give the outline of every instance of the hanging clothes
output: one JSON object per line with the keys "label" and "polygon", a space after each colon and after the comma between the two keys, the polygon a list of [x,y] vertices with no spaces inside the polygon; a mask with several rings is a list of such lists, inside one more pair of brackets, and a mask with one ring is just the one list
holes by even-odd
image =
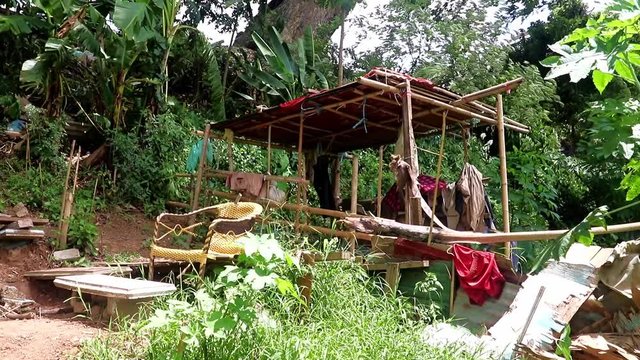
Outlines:
{"label": "hanging clothes", "polygon": [[477,251],[467,247],[455,244],[453,246],[453,259],[456,272],[459,277],[460,283],[462,288],[468,296],[471,304],[482,305],[488,297],[499,298],[502,292],[505,282],[505,278],[500,272],[495,258],[495,254],[490,252]]}
{"label": "hanging clothes", "polygon": [[[394,211],[401,211],[403,208],[404,200],[401,196],[401,193],[397,189],[397,184],[394,184],[386,193],[382,202]],[[427,198],[430,201],[436,186],[435,185],[435,178],[427,175],[419,175],[417,178],[418,184],[418,188],[423,198]],[[438,185],[439,192],[444,190],[447,186],[447,184],[444,180],[440,179]]]}
{"label": "hanging clothes", "polygon": [[482,173],[474,166],[466,162],[457,183],[457,190],[463,198],[464,207],[460,219],[460,226],[468,230],[476,232],[484,232],[485,197],[484,187],[482,183]]}
{"label": "hanging clothes", "polygon": [[256,198],[261,196],[263,188],[264,182],[264,175],[260,174],[249,173],[245,173],[237,172],[239,173],[234,173],[228,176],[226,184],[229,189],[243,194],[244,196]]}
{"label": "hanging clothes", "polygon": [[460,219],[460,213],[456,207],[456,184],[452,183],[447,185],[442,191],[443,207],[447,222],[447,227],[456,230]]}
{"label": "hanging clothes", "polygon": [[313,185],[318,195],[321,208],[335,210],[336,208],[335,200],[333,194],[333,188],[330,176],[329,169],[331,159],[327,156],[319,156],[316,161],[313,167]]}

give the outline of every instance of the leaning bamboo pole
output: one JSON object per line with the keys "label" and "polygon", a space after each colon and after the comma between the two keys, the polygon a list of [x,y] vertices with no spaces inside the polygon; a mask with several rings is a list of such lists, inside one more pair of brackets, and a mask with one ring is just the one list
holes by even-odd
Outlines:
{"label": "leaning bamboo pole", "polygon": [[437,164],[435,184],[435,188],[433,193],[432,204],[432,211],[431,211],[433,215],[430,220],[430,229],[428,239],[428,245],[431,245],[432,240],[433,236],[433,227],[434,219],[436,212],[436,206],[437,202],[440,179],[442,171],[442,162],[444,155],[444,150],[446,138],[446,124],[448,111],[444,111],[442,118],[442,127],[441,134],[440,145]]}
{"label": "leaning bamboo pole", "polygon": [[[333,217],[341,219],[349,217],[366,217],[366,215],[360,215],[342,211],[318,208],[302,204],[282,203],[267,199],[256,199],[252,201],[260,204],[268,208],[279,208],[292,211],[301,211],[310,214]],[[237,198],[237,194],[233,193],[215,190],[211,190],[211,195],[230,200],[234,200]],[[167,202],[168,205],[179,207],[186,207],[184,203],[172,201],[173,202]]]}
{"label": "leaning bamboo pole", "polygon": [[[509,207],[508,190],[507,167],[506,154],[505,133],[503,115],[503,101],[502,94],[496,94],[497,102],[497,117],[498,125],[497,124],[500,165],[501,187],[501,197],[503,217],[503,230],[506,234],[510,232],[510,218]],[[505,248],[505,254],[509,259],[511,255],[511,246],[510,242],[505,242],[504,246]]]}

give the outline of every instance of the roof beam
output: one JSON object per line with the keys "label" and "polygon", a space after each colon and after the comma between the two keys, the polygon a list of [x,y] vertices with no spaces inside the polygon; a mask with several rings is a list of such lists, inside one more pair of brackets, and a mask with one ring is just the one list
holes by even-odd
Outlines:
{"label": "roof beam", "polygon": [[[336,107],[347,104],[360,101],[367,97],[375,96],[381,92],[376,91],[356,98],[334,103],[309,110],[304,112],[305,115],[313,113],[318,110],[323,110]],[[270,125],[280,122],[299,117],[301,114],[292,114],[287,116],[286,116],[251,126],[236,131],[237,133],[241,133],[246,132]],[[322,93],[316,96],[321,97]]]}
{"label": "roof beam", "polygon": [[[438,100],[432,99],[426,96],[415,93],[411,93],[412,98],[422,102],[441,107],[440,111],[443,110],[449,110],[464,115],[477,118],[491,125],[496,125],[497,121],[496,120],[474,112]],[[376,81],[361,77],[357,81],[365,85],[382,90],[386,92],[397,93],[402,92],[399,88]],[[505,124],[505,127],[509,128],[514,131],[526,133],[528,129],[519,127],[512,124]]]}

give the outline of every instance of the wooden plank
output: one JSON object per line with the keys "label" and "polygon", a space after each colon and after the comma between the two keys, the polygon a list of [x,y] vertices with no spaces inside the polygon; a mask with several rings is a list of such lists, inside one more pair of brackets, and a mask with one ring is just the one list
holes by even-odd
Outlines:
{"label": "wooden plank", "polygon": [[0,215],[0,224],[9,224],[14,222],[23,221],[29,219],[30,219],[34,226],[48,225],[49,221],[48,219],[30,218],[22,218],[5,215]]}
{"label": "wooden plank", "polygon": [[[400,270],[401,269],[420,268],[424,268],[429,267],[429,260],[413,260],[411,261],[395,261],[394,263],[398,264]],[[379,271],[386,270],[388,263],[366,263],[361,265],[365,270],[372,271]]]}
{"label": "wooden plank", "polygon": [[172,284],[142,280],[123,278],[99,274],[91,274],[89,275],[79,275],[58,277],[54,280],[54,284],[59,287],[80,292],[108,297],[126,299],[140,299],[166,295],[173,293],[177,288]]}
{"label": "wooden plank", "polygon": [[127,266],[122,266],[118,267],[114,266],[115,267],[68,267],[40,270],[30,271],[24,274],[25,277],[37,280],[51,280],[61,276],[92,274],[126,275],[130,274],[133,270]]}
{"label": "wooden plank", "polygon": [[44,238],[45,235],[43,230],[33,229],[2,229],[0,232],[0,240],[10,241],[17,240],[28,240],[39,239]]}
{"label": "wooden plank", "polygon": [[388,291],[392,294],[396,294],[398,285],[400,278],[400,263],[388,263],[386,269],[385,280],[388,285]]}

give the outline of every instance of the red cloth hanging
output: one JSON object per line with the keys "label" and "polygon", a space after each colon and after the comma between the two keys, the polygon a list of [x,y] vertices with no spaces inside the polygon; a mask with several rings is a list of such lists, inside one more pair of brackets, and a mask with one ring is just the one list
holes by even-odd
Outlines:
{"label": "red cloth hanging", "polygon": [[494,254],[489,252],[479,251],[460,245],[454,244],[453,249],[454,264],[457,275],[458,274],[461,286],[468,296],[471,304],[482,305],[488,297],[499,298],[502,292],[504,286],[505,280],[504,276],[500,273]]}

